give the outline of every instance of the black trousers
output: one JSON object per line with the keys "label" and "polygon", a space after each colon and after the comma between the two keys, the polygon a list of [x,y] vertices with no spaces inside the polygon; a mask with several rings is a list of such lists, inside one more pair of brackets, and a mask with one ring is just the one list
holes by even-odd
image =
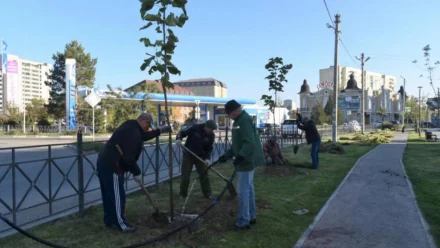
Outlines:
{"label": "black trousers", "polygon": [[124,176],[115,174],[112,169],[111,165],[100,163],[98,158],[97,165],[98,177],[99,179],[102,197],[103,206],[104,214],[104,224],[110,226],[115,225],[117,229],[121,231],[127,229],[127,222],[124,216],[126,196],[124,186]]}

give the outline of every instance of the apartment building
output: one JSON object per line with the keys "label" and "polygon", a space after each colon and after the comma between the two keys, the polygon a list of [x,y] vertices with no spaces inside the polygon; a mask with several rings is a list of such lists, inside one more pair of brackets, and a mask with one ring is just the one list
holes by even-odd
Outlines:
{"label": "apartment building", "polygon": [[0,107],[2,111],[7,104],[10,104],[21,107],[25,104],[29,104],[33,98],[43,99],[47,103],[49,99],[50,88],[44,84],[47,79],[47,73],[49,73],[52,68],[52,64],[38,62],[20,58],[17,55],[7,54],[7,67],[5,71],[1,73],[0,82],[1,96]]}

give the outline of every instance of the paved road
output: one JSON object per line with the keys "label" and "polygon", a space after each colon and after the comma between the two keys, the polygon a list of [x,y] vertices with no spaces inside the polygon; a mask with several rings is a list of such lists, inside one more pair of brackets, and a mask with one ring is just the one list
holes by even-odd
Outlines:
{"label": "paved road", "polygon": [[297,244],[297,247],[309,248],[314,247],[335,247],[342,248],[347,247],[368,248],[366,247],[430,248],[430,238],[422,223],[414,197],[401,162],[408,134],[397,133],[395,138],[391,144],[385,144],[381,145],[360,159],[347,179],[329,202],[321,211],[322,216],[303,237]]}

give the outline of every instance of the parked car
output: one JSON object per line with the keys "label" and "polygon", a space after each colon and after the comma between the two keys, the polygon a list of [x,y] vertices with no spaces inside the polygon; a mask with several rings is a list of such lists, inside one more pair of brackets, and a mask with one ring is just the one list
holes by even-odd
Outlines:
{"label": "parked car", "polygon": [[382,126],[382,122],[378,121],[376,122],[372,125],[376,128],[381,128]]}
{"label": "parked car", "polygon": [[277,136],[278,135],[281,133],[281,128],[279,124],[275,124],[275,127],[274,124],[266,123],[259,128],[258,129],[259,134],[270,135],[270,134],[274,134],[274,129]]}
{"label": "parked car", "polygon": [[285,138],[290,136],[297,137],[301,136],[303,131],[297,128],[297,120],[295,119],[288,119],[284,121],[281,127],[281,129],[282,137]]}

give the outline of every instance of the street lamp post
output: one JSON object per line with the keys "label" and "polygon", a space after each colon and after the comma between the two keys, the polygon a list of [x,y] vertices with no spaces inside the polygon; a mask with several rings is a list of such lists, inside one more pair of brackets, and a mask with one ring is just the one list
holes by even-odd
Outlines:
{"label": "street lamp post", "polygon": [[402,104],[403,108],[402,121],[402,125],[405,125],[405,119],[406,103],[406,79],[402,76],[400,77],[404,80],[403,95],[402,93],[403,102]]}
{"label": "street lamp post", "polygon": [[327,25],[328,28],[330,28],[334,29],[335,33],[335,42],[334,67],[333,84],[334,82],[333,91],[334,89],[333,95],[334,99],[332,115],[332,140],[333,142],[337,142],[337,127],[338,119],[337,121],[338,103],[338,94],[339,88],[338,81],[339,77],[338,70],[338,46],[340,30],[339,28],[340,18],[341,17],[338,13],[336,16],[335,14],[335,26],[333,27],[332,25],[328,24]]}
{"label": "street lamp post", "polygon": [[419,134],[419,138],[421,135],[420,129],[420,125],[421,119],[420,121],[421,113],[421,92],[422,86],[420,86],[418,87],[419,91],[419,113],[418,117],[417,128]]}

